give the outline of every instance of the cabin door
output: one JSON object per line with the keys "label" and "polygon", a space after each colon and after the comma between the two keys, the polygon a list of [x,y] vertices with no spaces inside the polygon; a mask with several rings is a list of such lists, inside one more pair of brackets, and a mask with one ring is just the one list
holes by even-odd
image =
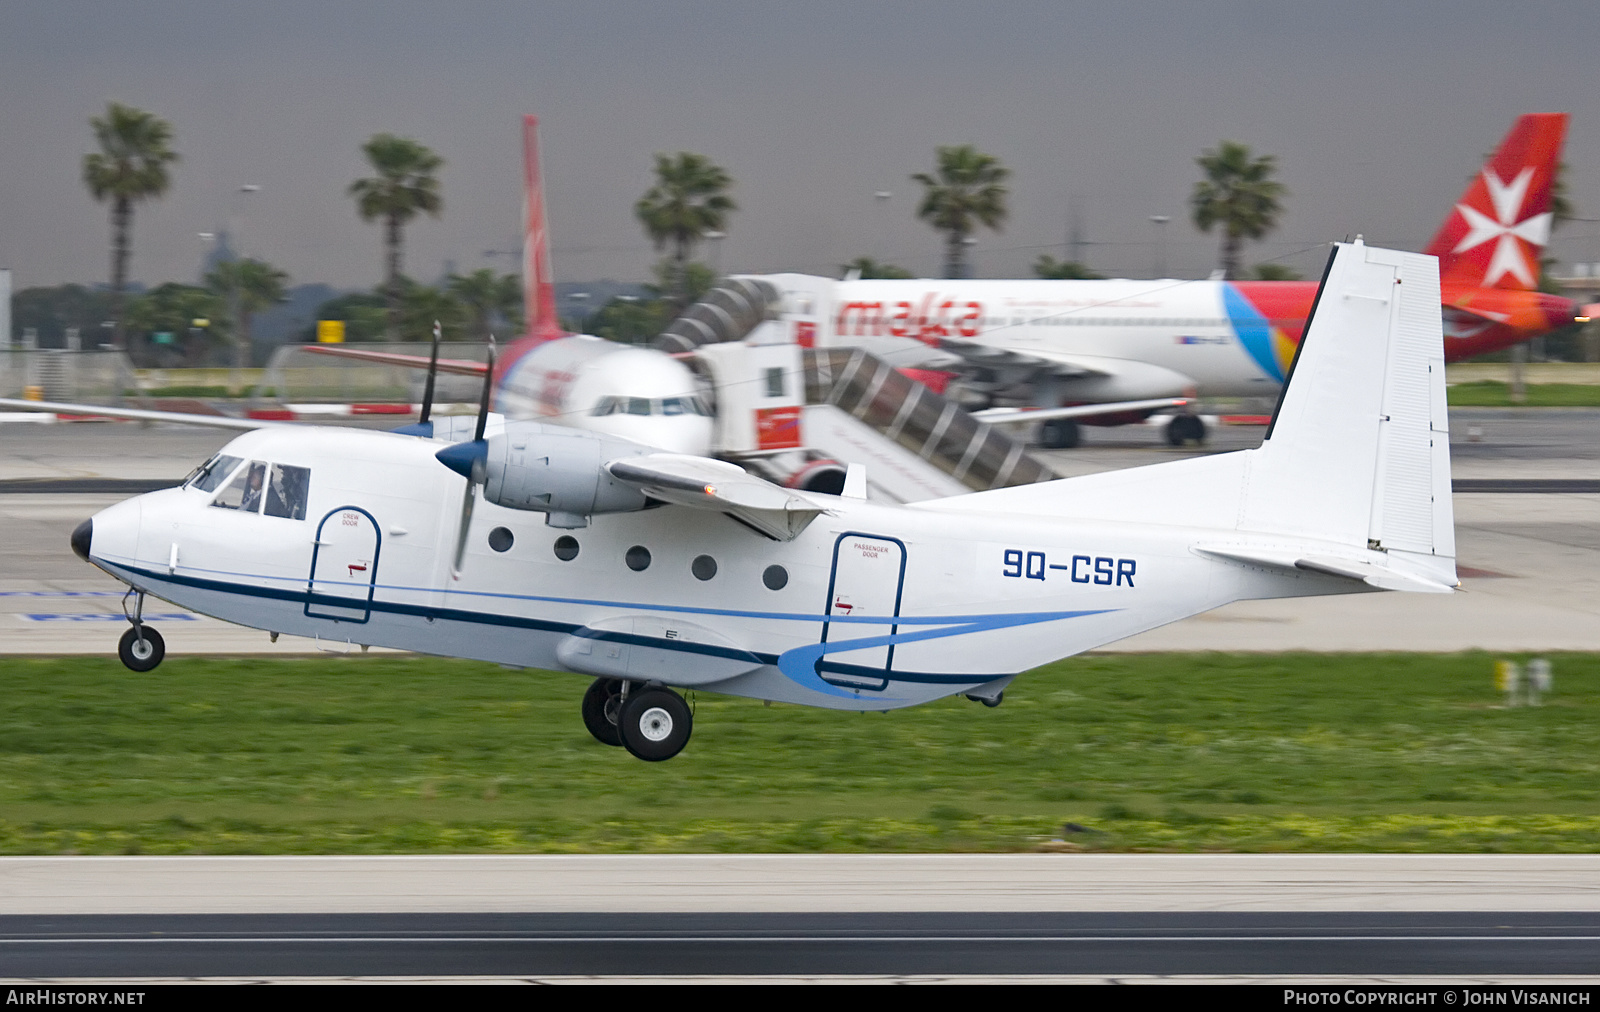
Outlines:
{"label": "cabin door", "polygon": [[368,622],[374,591],[380,544],[380,535],[374,518],[364,510],[353,506],[345,506],[332,511],[323,518],[317,528],[308,587],[309,594],[305,610],[307,616],[359,623]]}
{"label": "cabin door", "polygon": [[[885,619],[899,616],[905,568],[905,545],[897,539],[851,532],[843,535],[836,541],[826,612],[830,620],[836,617]],[[826,681],[843,686],[881,690],[887,686],[887,674],[892,668],[894,649],[892,644],[826,653],[818,663],[818,674]],[[821,637],[823,643],[883,637],[894,634],[898,626],[892,622],[824,621]]]}

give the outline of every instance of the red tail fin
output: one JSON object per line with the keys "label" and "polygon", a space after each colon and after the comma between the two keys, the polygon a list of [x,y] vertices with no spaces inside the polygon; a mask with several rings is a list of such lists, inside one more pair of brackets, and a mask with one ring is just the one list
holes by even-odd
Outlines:
{"label": "red tail fin", "polygon": [[1550,201],[1568,117],[1565,113],[1522,115],[1470,185],[1425,252],[1440,258],[1441,283],[1474,287],[1532,290],[1540,274],[1539,256],[1549,237],[1551,224]]}
{"label": "red tail fin", "polygon": [[523,250],[524,309],[528,324],[528,335],[540,340],[554,339],[566,335],[559,322],[552,276],[537,135],[538,120],[534,115],[524,115],[524,179],[525,223]]}

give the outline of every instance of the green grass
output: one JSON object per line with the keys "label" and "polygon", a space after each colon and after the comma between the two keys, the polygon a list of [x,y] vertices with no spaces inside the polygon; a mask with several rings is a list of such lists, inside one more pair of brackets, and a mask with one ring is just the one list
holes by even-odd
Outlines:
{"label": "green grass", "polygon": [[1588,384],[1551,383],[1529,384],[1525,385],[1526,399],[1522,405],[1513,405],[1510,396],[1510,384],[1498,381],[1476,381],[1453,384],[1447,388],[1448,405],[1460,407],[1600,407],[1600,385]]}
{"label": "green grass", "polygon": [[584,678],[435,659],[366,656],[300,660],[172,658],[150,675],[134,675],[107,658],[0,659],[0,853],[250,853],[1019,850],[1056,847],[1177,850],[1592,851],[1600,848],[1600,654],[1553,655],[1557,690],[1542,708],[1503,709],[1493,688],[1491,655],[1088,655],[1022,676],[997,710],[956,699],[886,714],[847,714],[700,694],[693,743],[674,761],[649,765],[591,741],[577,716]]}

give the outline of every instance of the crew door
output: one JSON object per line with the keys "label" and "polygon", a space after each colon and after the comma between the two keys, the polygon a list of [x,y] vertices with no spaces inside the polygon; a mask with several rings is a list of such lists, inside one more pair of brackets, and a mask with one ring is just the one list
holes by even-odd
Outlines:
{"label": "crew door", "polygon": [[[826,614],[831,619],[835,617],[887,619],[899,616],[905,568],[905,545],[898,539],[847,532],[836,541]],[[894,646],[887,644],[825,653],[818,665],[818,674],[826,681],[843,686],[881,690],[887,686],[887,676],[893,665]],[[892,622],[824,621],[821,637],[823,643],[882,638],[892,635],[898,627]]]}
{"label": "crew door", "polygon": [[381,537],[372,515],[357,507],[347,506],[330,511],[319,523],[313,553],[305,614],[310,617],[325,618],[361,623],[369,619],[374,591]]}

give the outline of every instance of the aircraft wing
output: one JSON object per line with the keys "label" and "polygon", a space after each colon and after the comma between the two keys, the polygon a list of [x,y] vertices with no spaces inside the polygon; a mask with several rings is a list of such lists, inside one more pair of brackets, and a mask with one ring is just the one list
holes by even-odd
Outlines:
{"label": "aircraft wing", "polygon": [[999,408],[972,412],[972,416],[990,425],[1018,424],[1064,418],[1078,418],[1137,411],[1151,411],[1172,407],[1184,407],[1191,403],[1190,398],[1156,398],[1151,399],[1121,402],[1086,404],[1052,408]]}
{"label": "aircraft wing", "polygon": [[1111,375],[1116,371],[1111,362],[1084,357],[1070,356],[1042,349],[1016,350],[961,339],[940,338],[939,347],[960,357],[969,364],[986,367],[1020,369],[1046,373],[1059,378],[1082,378]]}
{"label": "aircraft wing", "polygon": [[[415,355],[347,347],[340,345],[315,344],[302,346],[304,350],[311,353],[368,362],[413,368],[428,369],[430,362],[427,355]],[[437,363],[440,372],[462,375],[482,376],[486,369],[485,363],[468,360],[441,359]]]}
{"label": "aircraft wing", "polygon": [[651,497],[674,504],[728,514],[775,540],[789,541],[801,533],[814,518],[827,510],[808,498],[753,475],[734,464],[702,457],[676,454],[652,454],[610,461],[604,468],[613,477],[639,489]]}
{"label": "aircraft wing", "polygon": [[192,413],[106,407],[96,405],[78,404],[0,398],[0,408],[95,417],[172,423],[241,430],[252,430],[288,424],[284,422]]}

